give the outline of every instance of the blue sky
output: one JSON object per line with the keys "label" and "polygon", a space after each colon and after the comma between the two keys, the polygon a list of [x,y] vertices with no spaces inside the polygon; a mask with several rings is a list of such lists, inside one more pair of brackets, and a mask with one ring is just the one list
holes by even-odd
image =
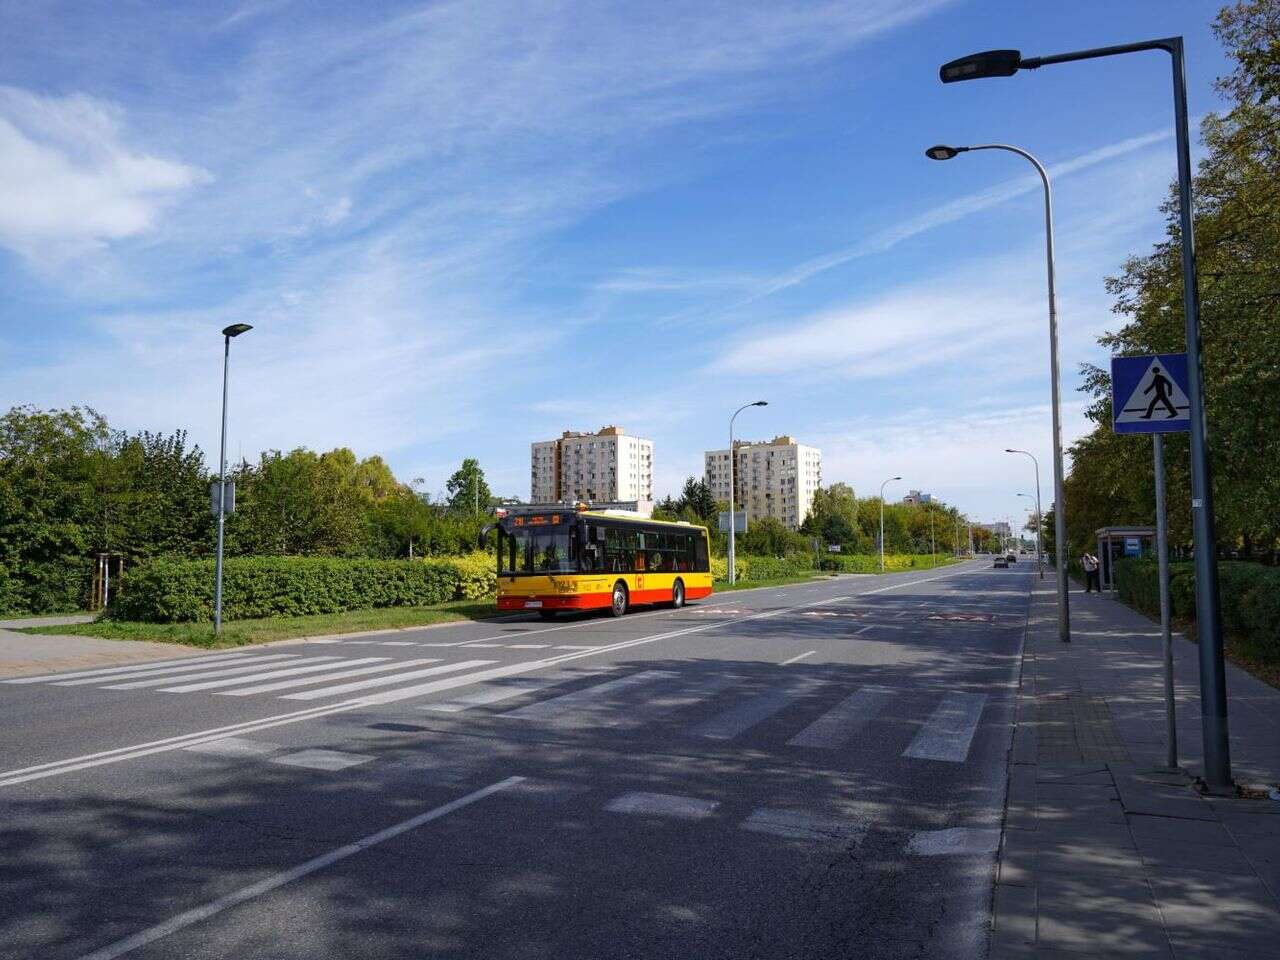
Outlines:
{"label": "blue sky", "polygon": [[1040,192],[1025,161],[993,151],[932,163],[921,152],[931,143],[1017,142],[1050,165],[1055,191],[1067,442],[1084,431],[1076,366],[1104,359],[1094,338],[1115,322],[1102,280],[1162,236],[1157,207],[1174,173],[1168,59],[1158,53],[1043,69],[1000,80],[941,86],[937,65],[972,50],[1016,46],[1028,56],[1180,33],[1186,37],[1192,115],[1218,107],[1211,82],[1227,65],[1207,26],[1219,5],[1181,0],[1049,3],[912,0],[667,4],[636,2],[243,2],[70,4],[0,2],[0,406],[89,404],[128,430],[184,428],[216,458],[222,325],[245,320],[257,328],[234,344],[230,452],[346,445],[438,490],[463,456],[479,456],[496,491],[527,496],[529,442],[613,422],[654,441],[659,496],[701,470],[703,450],[725,445],[728,413],[758,396],[771,403],[738,419],[746,437],[790,433],[823,449],[826,482],[844,480],[866,495],[892,474],[979,517],[1020,517],[1030,469],[1001,450],[1023,446],[1041,455],[1046,502],[1051,492],[1048,372]]}

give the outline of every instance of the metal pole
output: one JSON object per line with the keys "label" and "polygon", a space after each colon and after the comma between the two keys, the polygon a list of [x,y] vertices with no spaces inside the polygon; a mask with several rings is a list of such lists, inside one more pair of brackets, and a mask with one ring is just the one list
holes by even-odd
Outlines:
{"label": "metal pole", "polygon": [[734,447],[733,424],[739,409],[731,416],[729,431],[729,508],[728,571],[729,584],[733,585],[736,581],[735,558],[735,482],[736,452]]}
{"label": "metal pole", "polygon": [[1153,440],[1157,547],[1159,583],[1166,717],[1166,766],[1172,770],[1178,767],[1177,731],[1176,726],[1172,634],[1170,621],[1169,570],[1163,435],[1155,432]]}
{"label": "metal pole", "polygon": [[1000,149],[1015,153],[1028,160],[1036,169],[1044,186],[1049,324],[1055,508],[1055,545],[1057,576],[1059,639],[1063,642],[1070,642],[1070,624],[1067,573],[1067,541],[1064,467],[1062,444],[1060,403],[1060,384],[1051,185],[1047,171],[1034,156],[1021,148],[1004,144],[990,144],[968,148],[973,150],[988,149]]}
{"label": "metal pole", "polygon": [[222,594],[226,487],[225,478],[226,456],[227,403],[230,336],[224,336],[224,373],[221,428],[220,459],[217,529],[217,541],[215,571],[215,599],[214,622],[215,634],[221,634],[222,618]]}
{"label": "metal pole", "polygon": [[1195,545],[1197,629],[1199,649],[1205,780],[1213,792],[1233,792],[1229,746],[1227,701],[1216,554],[1216,536],[1210,464],[1207,449],[1207,424],[1202,369],[1197,270],[1194,240],[1192,186],[1183,48],[1182,37],[1174,38],[1168,48],[1172,58],[1179,193],[1182,271],[1191,423],[1190,437],[1191,457],[1192,517]]}

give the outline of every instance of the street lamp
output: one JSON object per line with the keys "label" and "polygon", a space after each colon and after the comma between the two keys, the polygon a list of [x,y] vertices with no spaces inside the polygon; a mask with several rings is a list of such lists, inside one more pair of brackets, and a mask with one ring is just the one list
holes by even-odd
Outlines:
{"label": "street lamp", "polygon": [[880,520],[879,529],[880,551],[880,569],[881,573],[885,573],[884,546],[884,489],[888,482],[901,480],[902,476],[896,476],[886,480],[881,484],[880,491]]}
{"label": "street lamp", "polygon": [[[1057,574],[1059,637],[1062,642],[1070,642],[1070,625],[1066,553],[1067,547],[1064,467],[1061,433],[1060,393],[1051,186],[1047,171],[1037,158],[1021,148],[1004,144],[986,144],[964,147],[937,145],[928,149],[925,154],[934,160],[949,160],[963,152],[992,149],[1015,153],[1030,162],[1039,174],[1044,189],[1051,381],[1051,392],[1055,501],[1055,543]],[[998,55],[1005,55],[1010,51],[997,51],[976,56],[990,58],[989,69],[996,72],[977,72],[974,76],[1009,75],[998,71],[1006,69],[1007,57],[1002,60]],[[949,82],[946,72],[950,64],[942,69],[944,82]],[[956,76],[951,79],[966,79],[968,76]]]}
{"label": "street lamp", "polygon": [[736,451],[734,447],[734,422],[738,414],[749,407],[763,407],[769,404],[764,400],[759,400],[744,405],[736,410],[729,420],[729,460],[730,464],[729,479],[729,529],[728,552],[728,573],[730,586],[736,582],[735,559],[735,481]]}
{"label": "street lamp", "polygon": [[[1216,550],[1216,532],[1210,467],[1207,452],[1207,428],[1202,371],[1198,284],[1194,238],[1193,203],[1183,37],[1178,36],[1025,59],[1018,50],[987,51],[951,61],[940,68],[940,79],[945,83],[995,76],[1012,76],[1017,70],[1160,49],[1171,56],[1178,177],[1182,283],[1190,410],[1191,484],[1197,620],[1206,783],[1213,793],[1232,793],[1226,688]],[[1066,571],[1059,569],[1060,582]]]}
{"label": "street lamp", "polygon": [[1040,496],[1040,482],[1037,458],[1028,451],[1006,448],[1005,453],[1026,455],[1032,460],[1035,470],[1035,498],[1037,521],[1036,535],[1037,539],[1037,560],[1040,580],[1044,580],[1044,573],[1041,529],[1043,518]]}
{"label": "street lamp", "polygon": [[229,349],[231,339],[252,329],[251,324],[237,323],[228,326],[221,331],[224,338],[224,368],[221,431],[218,503],[216,560],[215,567],[215,599],[214,622],[215,634],[220,634],[222,622],[222,594],[224,539],[226,496],[226,441],[228,398]]}
{"label": "street lamp", "polygon": [[[1039,513],[1038,498],[1031,494],[1019,492],[1017,496],[1026,498],[1037,504],[1036,509],[1036,540],[1037,562],[1040,580],[1044,578],[1043,564],[1042,559],[1042,547],[1040,526],[1041,520]],[[1029,505],[1028,509],[1029,513],[1031,509]]]}

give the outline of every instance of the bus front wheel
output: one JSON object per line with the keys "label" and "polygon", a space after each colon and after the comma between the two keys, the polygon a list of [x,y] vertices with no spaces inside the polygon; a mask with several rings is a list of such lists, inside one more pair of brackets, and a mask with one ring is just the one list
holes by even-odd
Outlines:
{"label": "bus front wheel", "polygon": [[627,589],[624,583],[618,582],[613,589],[610,610],[611,615],[615,617],[621,617],[627,612],[629,601]]}
{"label": "bus front wheel", "polygon": [[673,586],[673,591],[671,605],[674,609],[681,609],[685,604],[685,586],[681,580],[676,580]]}

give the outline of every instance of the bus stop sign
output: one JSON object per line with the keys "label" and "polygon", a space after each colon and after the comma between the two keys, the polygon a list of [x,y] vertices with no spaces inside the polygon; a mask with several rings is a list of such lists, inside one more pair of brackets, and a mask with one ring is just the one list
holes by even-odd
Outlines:
{"label": "bus stop sign", "polygon": [[1186,353],[1111,358],[1113,429],[1117,434],[1187,432],[1190,428],[1191,418]]}

